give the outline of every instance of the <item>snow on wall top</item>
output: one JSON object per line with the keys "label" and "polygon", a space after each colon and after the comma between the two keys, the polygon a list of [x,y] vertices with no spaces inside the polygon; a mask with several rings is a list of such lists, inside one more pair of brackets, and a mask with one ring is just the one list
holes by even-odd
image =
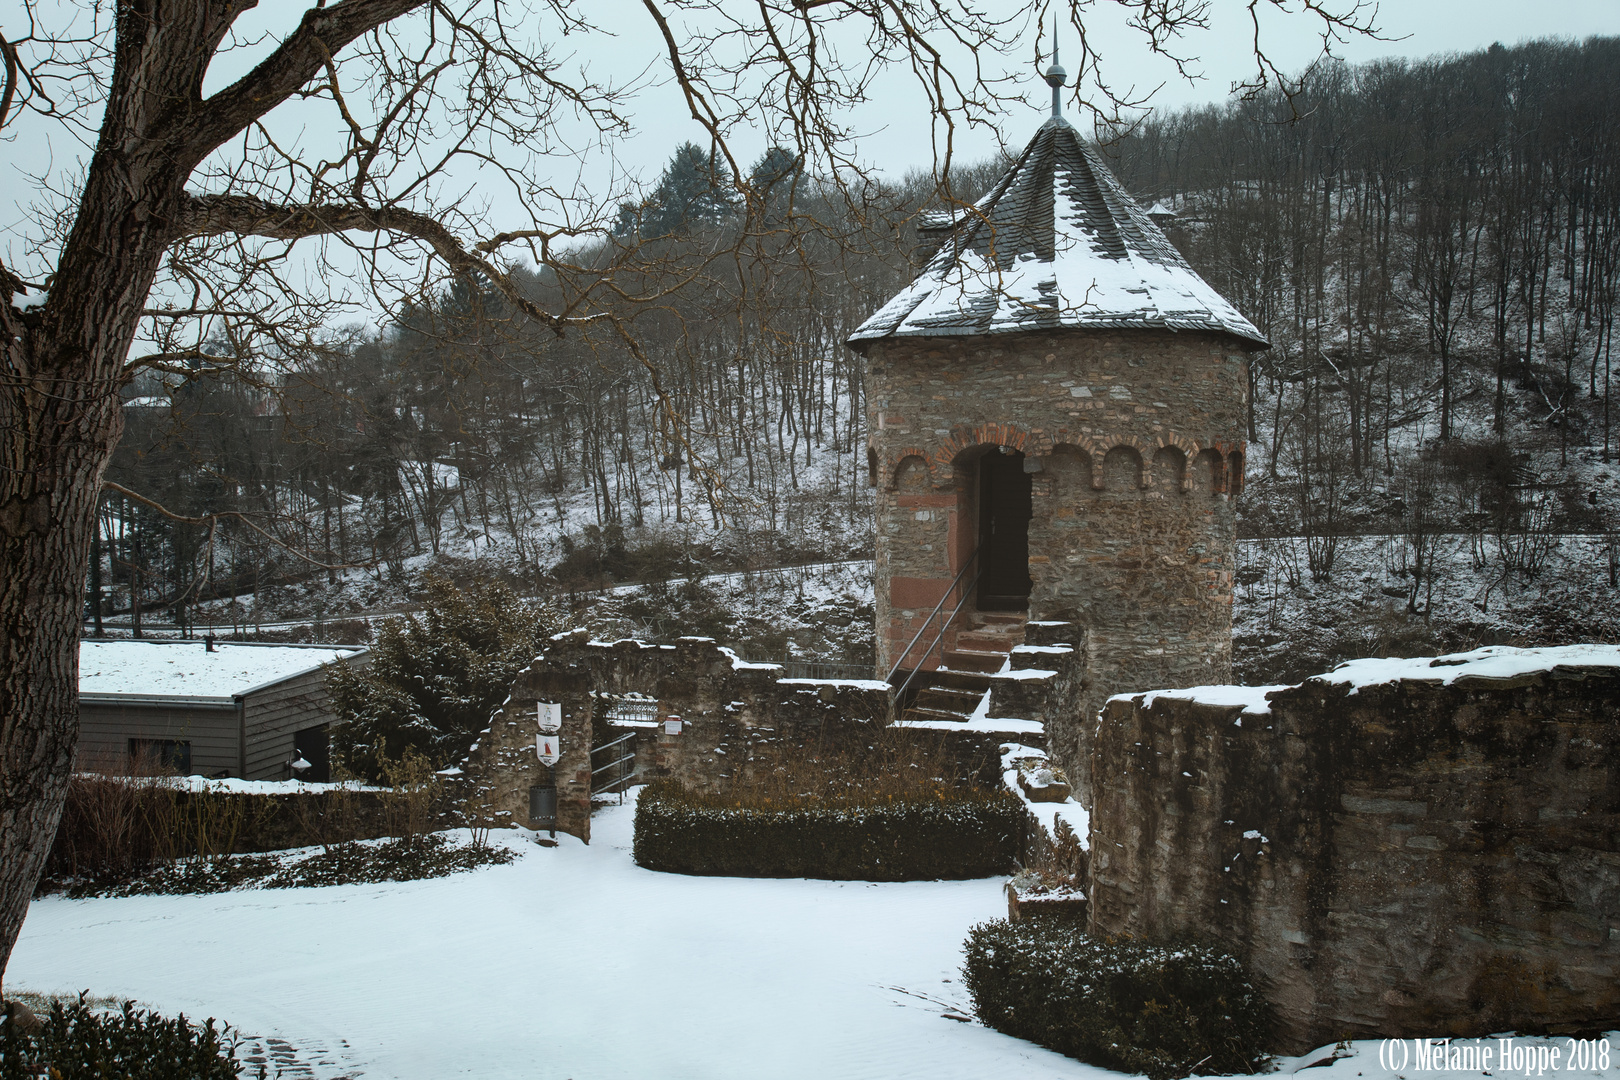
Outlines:
{"label": "snow on wall top", "polygon": [[366,650],[353,648],[318,648],[254,644],[216,644],[212,653],[200,642],[112,641],[82,641],[80,647],[80,695],[105,695],[226,699],[312,670],[328,663],[361,655]]}
{"label": "snow on wall top", "polygon": [[1271,693],[1290,688],[1286,683],[1262,686],[1213,685],[1116,695],[1109,700],[1139,701],[1142,708],[1150,708],[1157,699],[1187,700],[1202,704],[1224,707],[1242,707],[1244,715],[1268,715],[1270,710],[1268,697]]}
{"label": "snow on wall top", "polygon": [[1262,347],[1268,343],[1258,330],[1198,275],[1066,120],[1056,116],[1044,123],[1012,169],[969,211],[941,219],[949,230],[944,245],[912,282],[871,317],[848,339],[851,345],[892,337],[972,335],[1058,328],[1135,328],[1223,331]]}
{"label": "snow on wall top", "polygon": [[[1460,678],[1509,679],[1562,667],[1609,668],[1620,674],[1620,645],[1580,644],[1566,646],[1533,648],[1494,646],[1437,657],[1358,659],[1342,663],[1329,672],[1306,681],[1349,686],[1352,695],[1364,687],[1389,684],[1405,680],[1437,682],[1447,686]],[[1201,704],[1224,707],[1243,706],[1245,716],[1269,714],[1271,694],[1293,688],[1289,685],[1256,686],[1213,685],[1114,695],[1109,701],[1128,701],[1149,709],[1157,699],[1187,700]]]}
{"label": "snow on wall top", "polygon": [[1362,687],[1386,684],[1403,680],[1436,681],[1447,686],[1459,678],[1508,679],[1562,667],[1605,667],[1620,670],[1620,645],[1578,644],[1558,647],[1526,648],[1494,646],[1432,658],[1373,658],[1348,661],[1309,681],[1336,684],[1348,684],[1353,694]]}

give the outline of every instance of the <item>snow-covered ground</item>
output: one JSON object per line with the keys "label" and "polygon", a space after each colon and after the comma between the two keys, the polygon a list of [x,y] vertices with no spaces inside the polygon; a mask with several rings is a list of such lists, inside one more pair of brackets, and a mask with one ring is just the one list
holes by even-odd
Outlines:
{"label": "snow-covered ground", "polygon": [[[847,1080],[854,1078],[1096,1078],[1115,1076],[959,1018],[970,1005],[960,981],[961,944],[972,924],[1005,914],[1003,880],[885,884],[685,877],[642,870],[630,858],[633,801],[598,812],[589,848],[565,837],[554,850],[510,838],[525,854],[513,864],[422,882],[165,897],[35,901],[6,975],[8,991],[112,994],[197,1017],[220,1016],[246,1032],[285,1076],[395,1078],[713,1078]],[[1417,1066],[1373,1041],[1352,1043],[1313,1080],[1398,1080]],[[1540,1076],[1620,1078],[1620,1053],[1606,1069],[1555,1069]],[[1515,1048],[1563,1048],[1569,1039],[1514,1039]],[[1328,1049],[1278,1063],[1285,1073],[1329,1056]]]}
{"label": "snow-covered ground", "polygon": [[971,926],[1007,912],[1002,880],[887,884],[685,877],[642,870],[630,861],[632,802],[598,811],[589,848],[563,836],[556,850],[519,842],[525,855],[513,864],[424,882],[187,896],[35,901],[6,974],[8,991],[107,993],[197,1017],[220,1016],[249,1034],[285,1039],[319,1077],[417,1078],[476,1077],[672,1078],[781,1077],[1074,1078],[1103,1072],[981,1026],[944,1017],[970,1004],[960,982],[961,945]]}

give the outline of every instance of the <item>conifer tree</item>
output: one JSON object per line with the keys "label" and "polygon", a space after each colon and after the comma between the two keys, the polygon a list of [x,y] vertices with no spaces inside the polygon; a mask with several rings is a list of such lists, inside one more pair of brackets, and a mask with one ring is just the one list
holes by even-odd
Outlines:
{"label": "conifer tree", "polygon": [[437,769],[455,764],[467,754],[494,709],[504,700],[517,673],[534,659],[558,625],[553,611],[526,602],[503,585],[492,583],[464,593],[442,577],[428,576],[423,610],[385,623],[363,669],[334,665],[327,681],[338,723],[332,728],[332,746],[339,762],[358,777],[381,780],[383,758],[396,760],[409,748],[421,751]]}
{"label": "conifer tree", "polygon": [[749,185],[758,201],[757,211],[765,218],[775,218],[785,212],[791,200],[798,195],[803,176],[802,156],[784,147],[773,146],[758,159],[750,170]]}
{"label": "conifer tree", "polygon": [[644,205],[622,204],[613,230],[620,237],[639,235],[643,240],[683,234],[691,229],[721,224],[736,212],[736,202],[730,170],[694,143],[688,142],[678,148],[661,176],[659,184],[652,198]]}

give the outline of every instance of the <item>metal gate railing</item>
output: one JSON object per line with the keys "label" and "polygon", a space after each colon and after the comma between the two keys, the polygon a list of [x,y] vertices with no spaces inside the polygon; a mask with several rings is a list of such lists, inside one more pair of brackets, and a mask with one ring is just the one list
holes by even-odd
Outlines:
{"label": "metal gate railing", "polygon": [[591,749],[591,795],[618,793],[622,804],[624,791],[636,778],[634,741],[637,733],[632,732]]}

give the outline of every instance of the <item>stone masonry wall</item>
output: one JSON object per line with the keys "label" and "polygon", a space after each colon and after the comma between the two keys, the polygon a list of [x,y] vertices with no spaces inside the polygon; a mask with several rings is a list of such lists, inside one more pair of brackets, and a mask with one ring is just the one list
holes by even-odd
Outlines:
{"label": "stone masonry wall", "polygon": [[894,340],[866,346],[869,463],[877,490],[875,590],[879,673],[884,675],[977,546],[977,459],[1001,446],[1023,452],[1033,472],[1030,531],[1031,619],[1073,621],[1087,632],[1088,686],[1072,715],[1048,727],[1054,756],[1067,771],[1084,770],[1088,718],[1114,693],[1157,686],[1224,682],[1230,678],[1230,633],[1236,523],[1230,496],[1242,481],[1247,355],[1236,340],[1212,333],[1120,330]]}
{"label": "stone masonry wall", "polygon": [[1271,694],[1268,715],[1186,698],[1219,696],[1203,690],[1110,701],[1103,712],[1093,764],[1090,913],[1092,931],[1164,939],[1190,934],[1230,947],[1258,978],[1281,1018],[1281,1051],[1296,1053],[1349,1036],[1467,1036],[1506,1030],[1603,1030],[1620,1025],[1620,674],[1616,668],[1559,668],[1503,680],[1463,677],[1449,686],[1409,680],[1358,688],[1318,679]]}
{"label": "stone masonry wall", "polygon": [[[499,823],[507,822],[531,828],[529,791],[532,786],[546,784],[553,774],[558,796],[557,830],[590,842],[590,755],[593,699],[590,694],[592,682],[588,669],[572,664],[550,665],[538,661],[518,674],[506,702],[495,713],[462,767],[469,790],[468,813]],[[562,703],[563,722],[559,734],[562,754],[551,771],[537,759],[537,702]]]}
{"label": "stone masonry wall", "polygon": [[[822,681],[781,679],[779,665],[743,662],[708,638],[682,638],[674,645],[652,645],[632,640],[598,642],[579,632],[554,638],[546,652],[516,677],[510,698],[496,714],[463,767],[475,798],[501,819],[530,827],[528,789],[546,774],[535,753],[536,701],[563,704],[562,758],[556,767],[560,829],[589,841],[591,715],[604,696],[637,693],[657,699],[656,720],[622,725],[636,732],[637,771],[642,781],[672,777],[694,790],[720,791],[736,776],[769,761],[776,747],[857,749],[883,739],[905,739],[927,758],[939,753],[962,774],[992,785],[999,782],[999,749],[1008,733],[989,730],[888,730],[889,687],[877,681]],[[679,716],[682,732],[666,734],[664,720]]]}

